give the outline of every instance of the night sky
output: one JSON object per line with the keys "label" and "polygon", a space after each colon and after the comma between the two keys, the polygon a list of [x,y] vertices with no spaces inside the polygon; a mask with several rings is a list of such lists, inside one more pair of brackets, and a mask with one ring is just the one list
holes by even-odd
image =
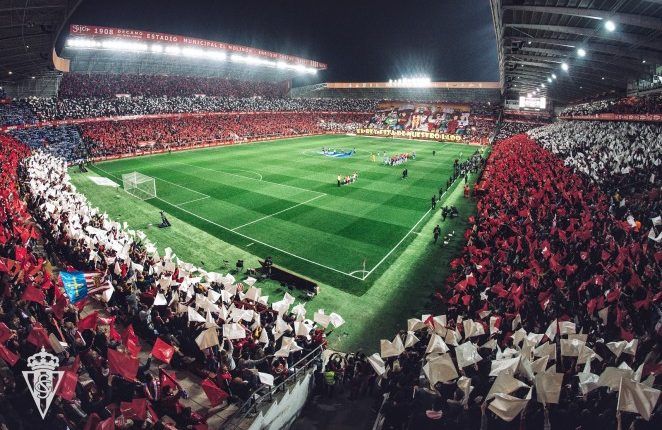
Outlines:
{"label": "night sky", "polygon": [[320,61],[328,64],[328,70],[317,75],[316,80],[323,82],[343,82],[386,81],[404,76],[425,75],[436,81],[499,81],[495,37],[488,0],[414,0],[406,1],[338,0],[332,1],[310,0],[186,0],[116,0],[110,1],[84,0],[69,23],[119,27],[186,35],[261,48]]}

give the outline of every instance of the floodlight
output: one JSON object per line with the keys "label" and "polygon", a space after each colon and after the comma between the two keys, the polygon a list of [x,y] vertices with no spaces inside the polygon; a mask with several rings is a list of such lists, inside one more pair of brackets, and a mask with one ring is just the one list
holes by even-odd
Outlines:
{"label": "floodlight", "polygon": [[567,63],[563,62],[561,65],[562,70],[566,71],[566,73],[569,69],[569,67]]}
{"label": "floodlight", "polygon": [[610,32],[613,32],[616,28],[616,26],[614,22],[610,20],[609,20],[605,22],[605,29]]}
{"label": "floodlight", "polygon": [[163,46],[157,44],[153,44],[150,48],[153,53],[162,53],[164,49]]}
{"label": "floodlight", "polygon": [[554,80],[558,78],[557,77],[555,74],[550,75],[552,76],[552,80],[553,78]]}
{"label": "floodlight", "polygon": [[579,48],[577,51],[578,56],[580,57],[584,57],[586,56],[586,52],[583,48]]}
{"label": "floodlight", "polygon": [[552,79],[548,77],[547,80],[549,83],[552,83]]}

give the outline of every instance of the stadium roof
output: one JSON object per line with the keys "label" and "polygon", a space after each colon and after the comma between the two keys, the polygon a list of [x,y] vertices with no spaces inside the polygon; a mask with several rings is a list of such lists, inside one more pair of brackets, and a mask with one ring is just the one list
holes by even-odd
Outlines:
{"label": "stadium roof", "polygon": [[435,101],[472,103],[475,102],[501,102],[501,87],[499,82],[433,82],[408,84],[392,81],[384,82],[322,83],[293,88],[289,93],[291,97],[314,98],[361,98],[379,100],[426,102]]}
{"label": "stadium roof", "polygon": [[514,98],[534,91],[558,102],[563,103],[610,92],[625,93],[628,82],[638,78],[651,77],[656,64],[662,64],[662,0],[491,0],[497,40],[500,74],[507,98]]}
{"label": "stadium roof", "polygon": [[7,0],[0,5],[0,82],[13,82],[36,76],[42,76],[52,73],[52,51],[58,35],[64,23],[82,0]]}
{"label": "stadium roof", "polygon": [[256,48],[185,36],[141,30],[126,29],[89,25],[71,24],[61,55],[65,59],[58,68],[64,72],[149,74],[153,75],[216,76],[241,80],[284,81],[303,74],[314,74],[326,68],[326,64],[311,60]]}

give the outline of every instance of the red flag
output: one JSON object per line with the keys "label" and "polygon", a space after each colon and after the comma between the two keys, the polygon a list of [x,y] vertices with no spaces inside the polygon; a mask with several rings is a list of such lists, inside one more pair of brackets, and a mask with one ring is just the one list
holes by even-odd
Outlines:
{"label": "red flag", "polygon": [[83,430],[97,430],[99,429],[100,419],[99,415],[94,412],[89,415]]}
{"label": "red flag", "polygon": [[22,263],[26,260],[28,254],[27,249],[21,246],[16,245],[15,248],[15,260]]}
{"label": "red flag", "polygon": [[86,329],[90,329],[92,330],[96,329],[98,320],[98,312],[94,311],[84,318],[78,321],[78,330],[81,332]]}
{"label": "red flag", "polygon": [[114,413],[112,416],[103,421],[99,422],[96,428],[96,430],[115,430],[115,418]]}
{"label": "red flag", "polygon": [[67,371],[75,373],[77,373],[80,366],[80,355],[76,355],[74,361],[71,366],[62,366],[58,369],[62,371]]}
{"label": "red flag", "polygon": [[174,353],[174,347],[158,338],[157,338],[152,350],[152,356],[168,364],[169,364],[171,360]]}
{"label": "red flag", "polygon": [[[64,311],[68,303],[68,301],[65,295],[63,294],[62,294],[58,296],[60,297],[56,297],[55,303],[52,307],[53,312],[57,318],[61,320],[62,319],[64,315]],[[56,289],[57,292],[60,289]]]}
{"label": "red flag", "polygon": [[163,388],[169,385],[172,389],[179,388],[179,384],[177,380],[176,379],[175,375],[163,369],[159,369],[159,374],[161,387]]}
{"label": "red flag", "polygon": [[76,395],[76,386],[78,381],[78,377],[76,373],[71,371],[65,371],[63,375],[56,394],[60,395],[62,398],[70,401],[74,399]]}
{"label": "red flag", "polygon": [[30,343],[34,345],[38,348],[42,348],[43,347],[47,349],[52,349],[48,334],[45,328],[41,327],[35,326],[30,332],[26,340]]}
{"label": "red flag", "polygon": [[39,289],[33,286],[34,285],[29,285],[25,290],[22,295],[21,300],[30,301],[43,305],[45,301],[45,297],[43,292]]}
{"label": "red flag", "polygon": [[205,379],[201,385],[207,396],[210,401],[212,408],[218,405],[230,395],[221,389],[209,379]]}
{"label": "red flag", "polygon": [[147,399],[143,398],[138,399],[133,399],[132,402],[121,402],[120,409],[122,415],[126,418],[131,419],[135,419],[143,422],[146,418],[147,408]]}
{"label": "red flag", "polygon": [[0,344],[2,344],[10,338],[12,334],[10,330],[6,325],[5,323],[0,322]]}
{"label": "red flag", "polygon": [[119,375],[129,380],[135,380],[139,364],[138,359],[129,356],[111,348],[109,348],[107,353],[108,365],[111,373]]}
{"label": "red flag", "polygon": [[11,366],[14,366],[19,359],[19,356],[8,349],[2,344],[0,344],[0,358],[1,358]]}
{"label": "red flag", "polygon": [[124,344],[129,351],[132,357],[137,357],[141,349],[140,343],[137,336],[136,337],[135,333],[131,323],[127,328],[122,338]]}

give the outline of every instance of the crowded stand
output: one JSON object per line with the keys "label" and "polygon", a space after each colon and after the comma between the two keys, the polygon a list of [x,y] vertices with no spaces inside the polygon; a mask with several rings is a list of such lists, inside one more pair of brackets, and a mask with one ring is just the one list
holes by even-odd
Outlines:
{"label": "crowded stand", "polygon": [[366,114],[354,114],[272,113],[256,115],[213,115],[177,118],[98,122],[80,124],[81,133],[90,157],[105,156],[147,150],[170,148],[220,141],[230,142],[243,141],[263,137],[282,137],[321,133],[327,131],[329,122],[336,124],[335,129],[342,123],[352,126],[367,118]]}
{"label": "crowded stand", "polygon": [[42,149],[50,153],[55,156],[71,161],[86,159],[89,155],[81,137],[78,127],[74,126],[50,126],[46,127],[39,127],[11,130],[9,134],[20,141],[27,145],[32,149]]}
{"label": "crowded stand", "polygon": [[652,227],[653,219],[662,215],[662,202],[660,191],[662,184],[662,125],[653,123],[602,121],[562,121],[551,125],[532,130],[528,133],[546,149],[562,158],[564,163],[594,181],[611,199],[611,211],[619,219],[626,220],[633,225],[637,225],[636,232],[646,237]]}
{"label": "crowded stand", "polygon": [[[168,248],[161,254],[142,232],[131,230],[98,211],[70,184],[65,161],[42,151],[28,154],[28,148],[7,136],[0,136],[1,227],[0,268],[2,312],[0,316],[0,350],[2,381],[0,421],[9,428],[45,427],[58,429],[119,428],[207,428],[205,420],[227,404],[244,402],[258,389],[279,383],[292,371],[292,365],[311,352],[326,347],[325,328],[341,326],[344,322],[338,314],[316,311],[313,321],[305,319],[307,310],[286,293],[282,300],[269,303],[250,277],[239,283],[233,276],[210,272],[180,260]],[[39,351],[56,357],[64,378],[43,422],[34,407],[30,392],[16,384],[29,356]],[[203,417],[184,402],[189,395],[173,370],[191,372],[204,380],[196,389],[204,391],[212,408]],[[84,275],[93,278],[93,288],[82,294],[79,286],[69,289],[66,279]],[[54,274],[50,262],[62,268],[59,276]],[[19,196],[19,185],[26,202]]]}
{"label": "crowded stand", "polygon": [[260,112],[264,111],[295,112],[315,112],[319,111],[334,112],[371,112],[375,110],[376,101],[361,99],[313,99],[249,97],[206,97],[208,96],[184,96],[136,97],[80,98],[30,98],[25,101],[41,121],[64,119],[78,119],[102,117],[182,113],[227,112]]}
{"label": "crowded stand", "polygon": [[29,124],[34,123],[38,120],[28,102],[22,101],[16,101],[18,102],[0,103],[0,126],[14,126],[22,124]]}
{"label": "crowded stand", "polygon": [[502,140],[513,136],[519,134],[523,133],[531,129],[545,124],[537,121],[525,120],[511,120],[507,119],[499,124],[497,133],[496,134],[496,140]]}
{"label": "crowded stand", "polygon": [[350,386],[375,379],[380,399],[384,398],[377,423],[383,429],[427,429],[438,428],[497,429],[549,428],[556,429],[628,428],[649,429],[660,428],[662,416],[658,411],[661,332],[660,312],[662,250],[654,240],[637,235],[629,224],[620,222],[609,213],[609,198],[583,176],[576,173],[560,159],[523,134],[496,142],[481,180],[484,193],[478,200],[477,216],[469,218],[473,225],[465,234],[467,244],[460,257],[451,262],[452,271],[444,288],[436,294],[438,312],[407,320],[407,329],[397,333],[393,340],[381,340],[380,352],[361,359],[373,369],[360,368],[359,382],[349,381]]}
{"label": "crowded stand", "polygon": [[169,97],[192,96],[197,94],[210,96],[227,97],[281,97],[287,93],[288,87],[286,82],[277,83],[233,80],[221,78],[186,76],[118,74],[100,74],[66,73],[60,83],[58,94],[60,98],[114,97],[120,95],[155,97],[165,96]]}
{"label": "crowded stand", "polygon": [[658,114],[662,113],[662,92],[658,92],[650,95],[629,97],[618,99],[612,99],[602,100],[579,104],[567,107],[561,111],[560,116],[576,116],[606,113],[625,114]]}
{"label": "crowded stand", "polygon": [[[472,107],[451,105],[423,105],[406,103],[377,111],[368,122],[368,128],[379,129],[436,132],[455,134],[460,135],[467,139],[478,140],[487,137],[494,131],[495,117],[482,116],[483,113],[495,112],[491,105],[476,104]],[[477,109],[475,115],[473,109]]]}

